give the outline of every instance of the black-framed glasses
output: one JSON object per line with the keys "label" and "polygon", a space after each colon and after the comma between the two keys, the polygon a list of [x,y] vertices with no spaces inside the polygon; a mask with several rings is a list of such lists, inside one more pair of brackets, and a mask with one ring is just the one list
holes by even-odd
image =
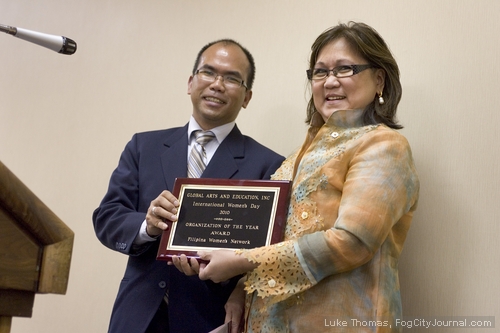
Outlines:
{"label": "black-framed glasses", "polygon": [[376,66],[369,64],[358,64],[354,65],[346,65],[338,66],[330,70],[330,69],[321,68],[317,68],[306,70],[307,76],[309,80],[321,80],[325,79],[332,73],[335,77],[339,78],[343,78],[352,76],[357,74],[369,68],[375,68]]}
{"label": "black-framed glasses", "polygon": [[248,89],[243,80],[237,77],[230,75],[221,75],[217,73],[207,69],[199,69],[194,72],[202,80],[211,83],[215,82],[219,76],[221,78],[226,88],[238,88],[242,86],[246,89]]}

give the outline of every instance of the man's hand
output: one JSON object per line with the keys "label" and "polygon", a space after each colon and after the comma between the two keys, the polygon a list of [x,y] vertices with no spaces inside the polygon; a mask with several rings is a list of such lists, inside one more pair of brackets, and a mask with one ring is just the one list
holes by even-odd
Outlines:
{"label": "man's hand", "polygon": [[[181,254],[180,256],[173,255],[172,258],[172,262],[168,262],[168,265],[173,265],[181,272],[188,276],[196,275],[199,274],[200,266],[200,265],[196,259],[197,258],[190,258],[189,260],[185,254]],[[206,265],[202,263],[201,265]]]}
{"label": "man's hand", "polygon": [[177,213],[179,205],[179,202],[175,196],[171,192],[164,190],[157,198],[151,201],[150,206],[147,212],[146,219],[147,226],[146,227],[146,231],[149,236],[154,237],[159,235],[168,228],[168,224],[164,221],[169,220],[173,222],[177,221]]}

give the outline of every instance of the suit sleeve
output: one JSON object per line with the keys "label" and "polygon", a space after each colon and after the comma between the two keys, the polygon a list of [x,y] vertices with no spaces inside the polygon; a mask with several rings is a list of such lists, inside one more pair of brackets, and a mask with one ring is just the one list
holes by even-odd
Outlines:
{"label": "suit sleeve", "polygon": [[134,250],[132,246],[134,240],[139,231],[141,225],[145,218],[146,211],[139,211],[139,178],[137,144],[137,134],[132,139],[126,146],[121,156],[117,167],[112,174],[107,192],[100,205],[93,213],[93,222],[95,231],[98,238],[104,245],[111,249],[127,254],[133,254]]}
{"label": "suit sleeve", "polygon": [[273,162],[267,170],[262,178],[263,180],[267,180],[271,179],[271,177],[281,165],[284,159],[280,156],[276,158],[275,157]]}

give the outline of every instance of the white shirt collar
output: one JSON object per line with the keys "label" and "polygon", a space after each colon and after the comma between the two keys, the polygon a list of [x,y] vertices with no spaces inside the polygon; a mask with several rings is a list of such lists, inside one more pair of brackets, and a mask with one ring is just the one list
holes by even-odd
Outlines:
{"label": "white shirt collar", "polygon": [[[235,125],[235,121],[233,121],[217,127],[210,129],[214,134],[217,140],[218,145],[219,144],[227,137],[234,127]],[[191,116],[190,119],[188,127],[188,144],[190,144],[191,140],[191,135],[194,131],[201,130],[202,130],[201,126],[197,123],[193,116]]]}

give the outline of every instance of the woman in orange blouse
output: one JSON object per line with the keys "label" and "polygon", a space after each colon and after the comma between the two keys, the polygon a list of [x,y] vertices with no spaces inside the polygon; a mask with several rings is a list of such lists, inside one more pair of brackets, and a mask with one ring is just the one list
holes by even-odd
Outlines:
{"label": "woman in orange blouse", "polygon": [[269,246],[239,251],[220,250],[199,254],[202,258],[211,261],[206,266],[191,262],[194,269],[199,271],[200,278],[219,282],[246,272],[244,280],[247,299],[245,329],[249,332],[395,332],[402,330],[397,320],[402,318],[401,302],[398,275],[398,262],[418,199],[419,183],[408,141],[396,130],[403,128],[397,122],[395,115],[402,92],[397,64],[385,42],[375,30],[365,24],[351,22],[333,27],[322,33],[313,44],[307,76],[310,81],[312,95],[307,111],[308,135],[301,149],[289,157],[276,172],[272,179],[293,180],[292,191],[284,242]]}

